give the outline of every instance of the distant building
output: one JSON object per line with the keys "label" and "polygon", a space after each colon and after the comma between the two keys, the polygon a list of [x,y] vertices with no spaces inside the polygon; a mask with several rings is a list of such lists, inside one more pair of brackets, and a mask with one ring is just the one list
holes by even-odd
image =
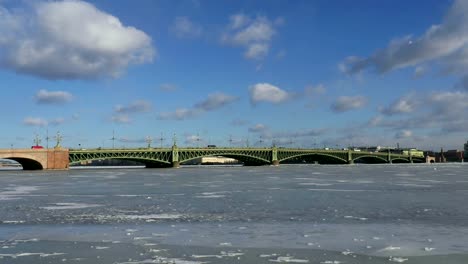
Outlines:
{"label": "distant building", "polygon": [[447,162],[459,162],[463,161],[464,156],[463,151],[457,150],[449,150],[445,152],[444,151],[444,155]]}
{"label": "distant building", "polygon": [[414,157],[424,157],[425,155],[424,156],[424,151],[415,149],[416,148],[411,148],[409,149],[404,149],[402,150],[402,154],[406,155],[410,155]]}
{"label": "distant building", "polygon": [[[443,151],[443,149],[442,148],[440,152],[435,152],[431,153],[435,156],[435,160],[437,163],[442,162],[463,162],[464,155],[466,155],[466,152],[459,150],[453,150]],[[465,144],[465,148],[466,146],[468,144]]]}
{"label": "distant building", "polygon": [[213,156],[211,157],[202,157],[201,160],[201,164],[232,164],[239,163],[239,161],[235,159],[231,158],[224,157],[220,156]]}

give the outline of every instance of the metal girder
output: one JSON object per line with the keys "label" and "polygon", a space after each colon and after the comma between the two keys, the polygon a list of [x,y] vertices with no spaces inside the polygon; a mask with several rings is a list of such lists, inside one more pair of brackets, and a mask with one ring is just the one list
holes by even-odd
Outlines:
{"label": "metal girder", "polygon": [[390,162],[393,160],[404,160],[410,162],[413,160],[420,161],[421,157],[412,157],[408,155],[379,152],[366,152],[346,150],[301,149],[285,148],[279,148],[275,147],[271,148],[180,148],[174,146],[171,148],[129,149],[104,149],[82,150],[70,150],[69,155],[70,164],[78,164],[85,161],[112,159],[132,160],[141,162],[147,164],[156,164],[154,163],[169,165],[176,163],[183,163],[195,159],[210,156],[222,156],[235,158],[247,164],[254,164],[258,165],[265,164],[277,164],[282,161],[296,158],[316,155],[330,158],[345,163],[351,163],[355,160],[361,158],[372,158],[381,160],[383,162]]}
{"label": "metal girder", "polygon": [[295,158],[303,156],[318,155],[322,156],[326,156],[337,159],[344,162],[347,162],[347,151],[331,150],[318,150],[314,149],[310,150],[306,149],[280,149],[282,150],[278,150],[278,160],[280,161],[284,161]]}
{"label": "metal girder", "polygon": [[78,150],[80,151],[71,150],[69,154],[69,158],[70,164],[78,164],[85,161],[100,160],[112,159],[133,160],[137,160],[143,163],[152,163],[157,162],[159,163],[170,164],[169,160],[171,156],[171,151],[163,149],[165,150],[89,150]]}
{"label": "metal girder", "polygon": [[254,163],[271,163],[271,149],[254,149],[248,148],[244,149],[222,148],[209,148],[191,149],[188,148],[184,149],[179,149],[179,159],[180,163],[207,156],[221,156],[232,157],[242,161],[246,161]]}

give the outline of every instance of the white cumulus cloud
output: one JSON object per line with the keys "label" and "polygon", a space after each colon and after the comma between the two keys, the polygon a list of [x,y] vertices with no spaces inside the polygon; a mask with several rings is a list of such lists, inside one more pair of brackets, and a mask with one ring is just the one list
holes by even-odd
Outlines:
{"label": "white cumulus cloud", "polygon": [[260,102],[280,103],[286,101],[291,98],[292,95],[284,90],[268,83],[259,83],[254,85],[249,88],[250,95],[250,99],[253,104]]}
{"label": "white cumulus cloud", "polygon": [[244,47],[246,49],[244,56],[249,59],[262,59],[268,54],[271,44],[272,39],[277,33],[275,26],[280,24],[271,21],[266,17],[262,16],[258,16],[254,18],[241,13],[230,16],[230,22],[222,36],[221,39],[224,42],[232,45]]}
{"label": "white cumulus cloud", "polygon": [[71,93],[64,91],[50,91],[42,89],[41,88],[36,94],[34,98],[37,103],[40,104],[62,104],[70,101],[73,99],[73,95]]}
{"label": "white cumulus cloud", "polygon": [[130,65],[151,62],[155,54],[151,38],[142,31],[130,26],[124,26],[119,19],[98,9],[90,3],[78,0],[66,0],[64,1],[46,1],[36,3],[31,10],[11,11],[0,6],[0,61],[3,68],[17,72],[36,76],[48,79],[91,79],[106,76],[117,77]]}
{"label": "white cumulus cloud", "polygon": [[402,97],[387,107],[382,109],[381,112],[386,115],[390,115],[401,114],[410,113],[414,111],[417,104],[416,100],[415,100],[410,97]]}
{"label": "white cumulus cloud", "polygon": [[30,126],[35,126],[44,127],[48,125],[48,121],[42,118],[32,117],[28,117],[23,120],[23,124]]}
{"label": "white cumulus cloud", "polygon": [[249,132],[257,133],[261,133],[264,132],[268,130],[268,127],[263,124],[259,123],[257,124],[256,124],[248,129]]}

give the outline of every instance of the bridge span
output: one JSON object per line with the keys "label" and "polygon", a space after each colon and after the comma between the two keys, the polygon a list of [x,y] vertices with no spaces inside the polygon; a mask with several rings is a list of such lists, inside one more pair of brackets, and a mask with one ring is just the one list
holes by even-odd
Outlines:
{"label": "bridge span", "polygon": [[292,163],[311,162],[322,164],[342,164],[365,163],[402,163],[425,162],[426,158],[387,152],[369,152],[346,150],[336,150],[289,148],[280,148],[276,147],[266,148],[229,148],[225,147],[207,148],[185,148],[174,145],[170,148],[121,149],[64,149],[60,148],[50,149],[9,149],[0,150],[0,159],[8,159],[16,161],[22,165],[24,170],[40,170],[67,169],[72,165],[77,165],[96,160],[127,160],[140,162],[148,168],[178,167],[182,164],[207,156],[222,156],[237,159],[245,165],[278,165],[282,163]]}

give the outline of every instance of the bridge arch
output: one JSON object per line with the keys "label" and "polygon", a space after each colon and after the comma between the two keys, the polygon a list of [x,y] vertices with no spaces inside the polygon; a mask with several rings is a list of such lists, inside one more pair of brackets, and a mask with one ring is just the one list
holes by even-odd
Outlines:
{"label": "bridge arch", "polygon": [[365,163],[388,163],[388,161],[385,157],[374,155],[362,155],[353,159],[354,162],[358,161],[362,161]]}
{"label": "bridge arch", "polygon": [[141,163],[147,167],[148,168],[152,168],[169,167],[172,165],[170,162],[156,159],[145,158],[139,157],[94,157],[96,158],[80,159],[75,159],[69,163],[71,164],[69,165],[78,165],[83,162],[89,162],[103,160],[124,160],[137,162]]}
{"label": "bridge arch", "polygon": [[395,158],[391,159],[392,163],[409,163],[410,161],[408,159],[400,157]]}
{"label": "bridge arch", "polygon": [[[332,161],[336,161],[330,163],[334,164],[338,163],[339,164],[346,164],[347,162],[346,160],[340,157],[331,154],[321,153],[316,152],[318,153],[316,153],[303,153],[290,156],[279,160],[281,162],[291,160],[298,158],[305,157],[305,158],[310,157],[316,156],[324,158],[328,158],[328,160]],[[316,160],[319,161],[321,160]]]}
{"label": "bridge arch", "polygon": [[180,163],[182,163],[186,162],[205,157],[221,156],[224,157],[231,158],[235,159],[244,163],[244,165],[265,165],[270,164],[269,160],[251,155],[238,153],[224,153],[220,152],[222,153],[208,153],[191,157],[181,160],[180,159]]}
{"label": "bridge arch", "polygon": [[40,162],[36,160],[31,158],[17,157],[2,157],[2,159],[11,160],[15,161],[21,165],[24,171],[25,170],[40,170],[44,169],[44,165]]}

